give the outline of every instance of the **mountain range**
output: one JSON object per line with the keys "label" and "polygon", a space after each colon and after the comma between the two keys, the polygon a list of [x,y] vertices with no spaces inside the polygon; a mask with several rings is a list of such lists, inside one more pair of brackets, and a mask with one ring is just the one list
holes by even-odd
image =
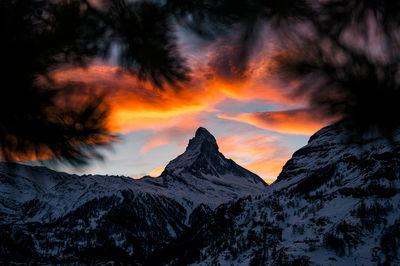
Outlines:
{"label": "mountain range", "polygon": [[43,167],[35,167],[17,164],[0,164],[0,263],[104,264],[111,262],[142,265],[377,265],[400,265],[400,243],[400,134],[394,134],[391,139],[382,138],[375,131],[359,136],[347,121],[342,121],[322,129],[313,135],[306,146],[295,152],[273,184],[269,186],[257,175],[241,167],[220,153],[215,139],[205,128],[199,128],[183,153],[168,164],[162,174],[156,178],[147,176],[137,180],[128,177],[91,175],[80,176],[57,172]]}

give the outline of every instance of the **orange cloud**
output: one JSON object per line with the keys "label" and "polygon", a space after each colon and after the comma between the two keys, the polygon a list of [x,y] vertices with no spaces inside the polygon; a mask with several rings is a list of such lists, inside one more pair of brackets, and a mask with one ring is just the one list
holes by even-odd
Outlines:
{"label": "orange cloud", "polygon": [[192,137],[196,129],[203,123],[200,118],[193,114],[189,114],[187,115],[183,115],[170,120],[169,123],[159,125],[153,128],[153,132],[147,139],[146,143],[142,147],[140,152],[145,153],[150,150],[163,145],[172,144],[183,147],[187,144],[187,140]]}
{"label": "orange cloud", "polygon": [[287,134],[292,134],[311,135],[321,128],[335,121],[335,119],[328,119],[318,115],[316,112],[310,109],[298,109],[296,110],[270,112],[247,113],[243,114],[217,114],[219,118],[227,119],[247,123],[260,128],[274,131]]}
{"label": "orange cloud", "polygon": [[277,177],[286,161],[290,158],[291,152],[289,148],[279,141],[278,136],[270,135],[261,136],[250,133],[224,137],[217,140],[221,152],[246,168],[262,177],[270,183]]}
{"label": "orange cloud", "polygon": [[112,131],[125,132],[142,129],[152,129],[161,125],[168,125],[168,122],[177,117],[190,114],[194,115],[204,111],[217,111],[214,107],[223,100],[230,98],[246,102],[255,100],[270,103],[276,103],[294,106],[304,105],[305,103],[288,96],[286,90],[274,86],[267,75],[267,70],[269,63],[266,49],[261,49],[248,63],[248,68],[240,69],[235,60],[237,52],[232,44],[233,40],[229,37],[220,40],[200,50],[188,51],[188,62],[192,70],[192,81],[182,84],[179,89],[166,86],[163,90],[156,88],[149,82],[140,81],[121,67],[106,64],[102,62],[98,62],[85,68],[71,68],[65,67],[54,71],[53,76],[57,81],[83,83],[97,91],[107,92],[109,101],[112,111],[109,126]]}
{"label": "orange cloud", "polygon": [[290,157],[288,156],[289,157],[284,157],[276,159],[270,158],[257,160],[247,164],[244,164],[244,167],[249,170],[255,173],[256,173],[262,177],[266,180],[274,181],[275,179],[279,174],[282,170],[283,165],[287,162]]}
{"label": "orange cloud", "polygon": [[275,153],[277,149],[285,149],[282,147],[278,147],[281,143],[273,141],[275,138],[271,136],[258,136],[254,137],[242,136],[227,136],[221,138],[217,140],[221,152],[232,158],[244,158],[242,157],[251,158],[255,158],[261,156],[269,156]]}
{"label": "orange cloud", "polygon": [[142,129],[152,129],[161,125],[168,125],[169,121],[177,117],[190,114],[195,115],[203,111],[218,111],[213,107],[225,99],[230,98],[246,102],[253,100],[290,105],[299,104],[286,95],[285,91],[270,85],[267,81],[265,75],[266,64],[265,60],[252,61],[245,73],[239,75],[229,62],[227,69],[224,62],[217,62],[222,59],[217,56],[215,51],[209,51],[205,57],[192,57],[191,63],[192,67],[192,81],[181,85],[179,89],[166,86],[163,90],[154,87],[150,82],[139,81],[136,77],[129,74],[120,67],[102,64],[92,65],[86,68],[65,68],[54,71],[53,76],[58,82],[74,82],[78,84],[82,84],[99,92],[106,92],[108,101],[112,109],[109,126],[113,132],[127,132]]}
{"label": "orange cloud", "polygon": [[277,179],[262,179],[269,185],[270,185]]}
{"label": "orange cloud", "polygon": [[166,138],[162,138],[164,137],[160,138],[154,139],[148,142],[141,148],[141,152],[145,153],[146,152],[150,150],[159,146],[165,145],[169,143],[169,140]]}
{"label": "orange cloud", "polygon": [[[213,112],[216,117],[247,123],[263,129],[267,129],[283,133],[309,135],[328,123],[324,119],[316,117],[306,110],[299,110],[245,114],[222,114],[214,108],[224,100],[231,98],[238,101],[249,102],[255,100],[267,103],[277,103],[292,106],[305,106],[304,102],[288,97],[285,90],[273,86],[266,76],[266,69],[268,65],[264,55],[260,55],[249,63],[249,68],[242,72],[236,69],[229,56],[218,56],[219,50],[210,49],[202,56],[194,54],[190,57],[192,69],[192,81],[182,85],[179,89],[166,86],[162,91],[154,87],[151,83],[141,81],[126,72],[120,67],[102,64],[92,65],[86,68],[66,68],[57,70],[53,74],[56,80],[62,82],[73,82],[87,86],[101,93],[106,91],[108,103],[111,107],[111,113],[109,121],[109,127],[111,131],[125,133],[136,130],[151,129],[153,133],[142,146],[141,152],[145,153],[159,146],[172,143],[179,145],[185,140],[192,135],[196,128],[203,123],[197,118],[206,112]],[[290,151],[274,136],[234,135],[217,139],[221,150],[227,157],[236,158],[240,163],[261,176],[271,178],[276,177],[285,161],[289,158]]]}
{"label": "orange cloud", "polygon": [[306,105],[306,101],[300,97],[293,98],[289,93],[289,90],[281,88],[268,73],[270,63],[268,51],[270,49],[266,47],[271,45],[270,40],[264,40],[260,47],[246,62],[242,62],[238,56],[237,47],[234,45],[235,41],[231,36],[227,36],[207,47],[204,57],[200,60],[207,61],[207,66],[202,62],[194,62],[197,71],[195,76],[198,77],[202,76],[208,82],[207,86],[213,90],[219,91],[227,97],[242,101],[250,101],[254,100],[263,101],[267,103],[278,103],[293,106]]}
{"label": "orange cloud", "polygon": [[189,114],[195,114],[204,110],[208,111],[213,110],[213,104],[219,101],[221,96],[209,91],[205,88],[191,84],[185,84],[189,87],[179,89],[175,88],[167,87],[162,90],[155,88],[148,82],[140,82],[135,77],[124,72],[119,67],[100,65],[94,65],[85,69],[81,68],[75,68],[59,70],[54,73],[55,79],[60,82],[69,82],[84,83],[99,92],[106,92],[108,101],[112,109],[109,126],[111,130],[119,132],[126,132],[141,129],[149,129],[156,128],[162,124],[167,124],[173,118]]}
{"label": "orange cloud", "polygon": [[163,171],[164,171],[165,167],[163,166],[161,167],[159,167],[152,170],[148,175],[154,177],[156,177],[160,176]]}
{"label": "orange cloud", "polygon": [[[151,129],[154,133],[149,136],[141,148],[142,153],[166,144],[186,145],[188,137],[190,138],[197,127],[204,124],[199,117],[202,113],[212,112],[220,118],[243,122],[261,128],[284,133],[310,135],[329,122],[314,116],[311,112],[304,109],[300,110],[246,114],[219,114],[215,107],[224,100],[230,98],[246,103],[255,100],[267,103],[276,103],[296,107],[305,106],[305,102],[288,96],[286,90],[273,85],[266,75],[266,70],[269,63],[266,59],[267,55],[259,54],[249,62],[249,68],[243,71],[236,68],[233,59],[230,43],[228,39],[225,46],[213,47],[206,47],[203,55],[193,53],[189,55],[190,64],[192,71],[192,81],[181,85],[179,89],[166,86],[163,90],[157,89],[149,82],[144,82],[127,73],[120,67],[99,63],[83,68],[64,68],[54,71],[53,75],[56,81],[82,84],[100,93],[107,93],[107,100],[111,110],[108,127],[111,131],[125,133],[136,130]],[[276,136],[263,136],[228,132],[232,136],[227,136],[217,139],[220,149],[227,157],[234,158],[237,162],[265,178],[272,179],[277,176],[291,153],[287,147],[281,143]],[[158,176],[162,172],[162,167],[153,170],[149,175]]]}

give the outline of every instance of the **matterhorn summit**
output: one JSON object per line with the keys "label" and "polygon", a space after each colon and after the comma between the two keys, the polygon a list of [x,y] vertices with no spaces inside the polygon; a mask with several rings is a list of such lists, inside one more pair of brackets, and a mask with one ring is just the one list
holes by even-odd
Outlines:
{"label": "matterhorn summit", "polygon": [[206,168],[216,163],[220,163],[225,157],[219,152],[217,143],[215,138],[204,128],[200,127],[195,133],[195,137],[190,140],[185,152],[170,162],[167,166],[165,170],[169,173],[181,171],[184,169],[189,170],[194,173],[201,171],[207,171],[203,168]]}
{"label": "matterhorn summit", "polygon": [[180,155],[169,163],[159,178],[146,178],[146,181],[169,189],[167,191],[168,196],[175,198],[183,198],[196,205],[202,203],[212,206],[216,206],[230,199],[234,199],[251,195],[255,195],[265,193],[267,185],[259,176],[238,165],[232,160],[226,158],[219,150],[216,139],[207,129],[201,127],[197,129],[194,138],[190,139],[189,143],[184,153]]}

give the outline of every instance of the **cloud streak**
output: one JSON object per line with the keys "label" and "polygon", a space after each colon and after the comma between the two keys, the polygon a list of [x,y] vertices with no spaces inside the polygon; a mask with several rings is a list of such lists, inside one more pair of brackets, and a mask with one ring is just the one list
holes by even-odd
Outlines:
{"label": "cloud streak", "polygon": [[243,114],[227,113],[229,114],[218,114],[219,118],[232,120],[250,124],[259,128],[274,131],[285,134],[293,134],[310,135],[312,134],[321,128],[335,121],[334,119],[328,119],[318,114],[317,111],[309,109],[297,109],[295,110],[268,112],[247,113]]}
{"label": "cloud streak", "polygon": [[250,132],[245,134],[224,137],[217,140],[219,144],[220,150],[224,154],[251,171],[255,172],[266,180],[273,180],[280,172],[285,162],[290,158],[291,152],[289,148],[281,141],[278,135],[272,135],[258,136],[254,133]]}
{"label": "cloud streak", "polygon": [[119,67],[100,65],[96,65],[83,69],[65,69],[54,74],[57,80],[63,82],[75,82],[84,83],[91,88],[103,93],[107,93],[109,102],[111,107],[110,129],[119,132],[127,132],[135,130],[156,128],[162,124],[166,124],[170,119],[184,115],[197,113],[204,110],[213,110],[212,106],[214,102],[218,102],[221,95],[217,95],[206,89],[193,85],[187,88],[179,89],[170,87],[166,87],[162,90],[154,87],[149,83],[139,81],[134,77],[122,71]]}

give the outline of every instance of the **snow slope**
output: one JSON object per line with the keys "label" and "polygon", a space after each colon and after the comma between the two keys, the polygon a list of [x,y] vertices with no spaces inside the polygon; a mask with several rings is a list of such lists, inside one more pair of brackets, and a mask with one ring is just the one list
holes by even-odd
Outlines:
{"label": "snow slope", "polygon": [[205,128],[199,128],[184,153],[169,163],[160,177],[156,178],[147,177],[137,180],[122,176],[111,176],[89,175],[80,176],[61,173],[42,167],[35,167],[16,164],[0,164],[0,258],[0,262],[14,262],[30,260],[56,263],[79,259],[91,260],[114,259],[121,261],[142,263],[151,252],[175,238],[189,227],[198,215],[210,212],[219,205],[248,195],[265,193],[267,186],[261,178],[224,157],[219,151],[215,138]]}
{"label": "snow slope", "polygon": [[[174,260],[178,264],[213,265],[218,264],[227,265],[400,265],[400,245],[400,143],[399,132],[386,139],[374,132],[369,132],[360,137],[347,122],[341,122],[322,129],[311,137],[307,145],[293,154],[275,183],[271,184],[266,195],[253,196],[220,206],[206,218],[204,223],[193,227],[163,250],[158,250],[153,256],[155,264],[163,264]],[[173,254],[182,254],[178,259],[170,257],[171,249],[178,250]]]}
{"label": "snow slope", "polygon": [[178,200],[184,204],[188,202],[193,209],[192,203],[196,206],[202,203],[213,207],[213,208],[229,200],[236,199],[250,195],[255,195],[265,193],[268,185],[257,175],[238,165],[232,160],[225,158],[223,154],[219,152],[217,143],[214,137],[205,129],[200,127],[196,132],[195,137],[190,140],[185,152],[170,162],[159,178],[145,178],[140,181],[154,185],[161,188],[158,193]]}
{"label": "snow slope", "polygon": [[145,177],[138,181],[123,177],[75,176],[50,171],[44,168],[18,167],[15,173],[7,172],[9,168],[1,168],[1,201],[0,262],[27,262],[60,263],[95,263],[118,262],[148,265],[373,265],[400,265],[400,131],[386,139],[376,132],[369,131],[360,136],[347,121],[343,121],[322,129],[311,137],[308,144],[293,154],[275,183],[268,187],[255,175],[226,159],[219,151],[214,137],[204,129],[199,129],[184,153],[169,163],[159,178]]}
{"label": "snow slope", "polygon": [[119,195],[122,190],[130,190],[136,193],[140,192],[166,196],[177,201],[187,209],[188,213],[201,203],[206,204],[214,208],[222,203],[248,195],[263,193],[267,186],[261,178],[226,158],[219,152],[215,138],[205,128],[198,128],[195,137],[191,139],[185,152],[169,163],[160,177],[156,178],[147,177],[137,180],[122,176],[85,175],[81,176],[57,172],[44,167],[35,167],[16,164],[0,164],[0,212],[1,216],[0,223],[50,222],[71,211],[91,200],[109,195]]}

